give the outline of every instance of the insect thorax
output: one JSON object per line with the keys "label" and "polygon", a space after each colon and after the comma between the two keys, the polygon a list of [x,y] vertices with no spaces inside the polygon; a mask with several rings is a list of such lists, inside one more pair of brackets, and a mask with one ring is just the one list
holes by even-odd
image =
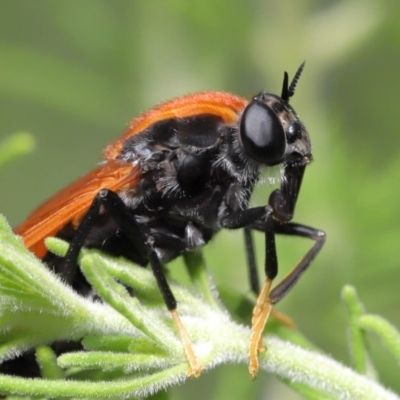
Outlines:
{"label": "insect thorax", "polygon": [[[121,160],[137,164],[143,173],[136,187],[132,190],[119,193],[124,202],[134,211],[137,220],[149,234],[154,237],[160,258],[165,262],[183,252],[192,250],[208,242],[220,228],[220,218],[247,207],[255,183],[258,177],[258,165],[245,156],[238,142],[237,126],[228,126],[220,117],[213,115],[198,115],[192,117],[168,119],[157,122],[139,134],[132,136],[124,144]],[[167,245],[172,238],[182,242],[182,246],[176,245],[174,249]]]}

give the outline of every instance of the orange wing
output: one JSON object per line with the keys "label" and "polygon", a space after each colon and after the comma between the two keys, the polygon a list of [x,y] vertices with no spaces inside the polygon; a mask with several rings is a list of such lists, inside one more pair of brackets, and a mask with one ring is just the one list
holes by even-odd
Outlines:
{"label": "orange wing", "polygon": [[113,160],[109,160],[104,163],[63,189],[40,206],[28,217],[28,219],[15,229],[15,233],[21,235],[27,248],[34,252],[40,258],[44,257],[47,251],[44,244],[44,239],[49,236],[54,235],[70,222],[80,218],[87,211],[96,195],[100,190],[105,188],[115,191],[123,187],[134,187],[140,176],[140,170],[134,167],[130,164],[123,164]]}

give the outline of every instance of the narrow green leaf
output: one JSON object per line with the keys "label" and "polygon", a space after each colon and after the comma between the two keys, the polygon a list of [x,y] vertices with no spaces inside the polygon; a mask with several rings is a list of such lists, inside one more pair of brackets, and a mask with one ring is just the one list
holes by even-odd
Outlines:
{"label": "narrow green leaf", "polygon": [[96,290],[103,299],[120,313],[126,317],[133,325],[151,339],[159,346],[163,348],[173,347],[176,354],[182,353],[182,347],[179,341],[172,335],[169,327],[158,318],[154,317],[154,312],[144,309],[137,298],[131,297],[125,287],[115,281],[107,271],[106,263],[103,257],[96,254],[82,256],[81,266],[86,278]]}
{"label": "narrow green leaf", "polygon": [[129,351],[129,347],[131,343],[141,339],[128,336],[119,335],[117,336],[89,336],[91,335],[85,337],[82,341],[82,343],[85,349],[90,350],[100,351],[101,350],[106,351],[125,352]]}
{"label": "narrow green leaf", "polygon": [[53,350],[48,346],[40,346],[36,348],[36,358],[38,363],[41,370],[42,377],[48,379],[55,379],[55,380],[64,378],[64,374],[62,370],[58,365],[56,356]]}
{"label": "narrow green leaf", "polygon": [[348,337],[349,348],[355,370],[363,374],[370,376],[375,379],[377,374],[371,362],[367,346],[365,334],[364,330],[360,329],[359,323],[359,319],[364,312],[364,308],[357,296],[356,289],[348,285],[342,289],[342,298],[348,310],[350,322]]}
{"label": "narrow green leaf", "polygon": [[100,352],[93,351],[89,352],[79,352],[69,353],[62,355],[58,358],[59,365],[63,368],[68,368],[74,366],[80,367],[84,369],[90,369],[97,368],[106,371],[117,369],[122,369],[124,374],[128,374],[134,371],[144,371],[148,373],[149,369],[158,370],[166,369],[171,366],[171,362],[165,354],[162,356],[154,354],[142,354],[138,353],[134,354],[109,352]]}
{"label": "narrow green leaf", "polygon": [[369,314],[365,314],[360,317],[358,321],[360,328],[367,330],[376,334],[380,337],[389,350],[395,357],[400,364],[400,332],[391,324],[383,318],[379,316]]}

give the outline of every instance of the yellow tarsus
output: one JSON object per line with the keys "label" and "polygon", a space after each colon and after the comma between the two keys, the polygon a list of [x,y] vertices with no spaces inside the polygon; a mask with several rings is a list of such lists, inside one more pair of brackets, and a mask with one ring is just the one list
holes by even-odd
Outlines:
{"label": "yellow tarsus", "polygon": [[178,330],[188,361],[190,366],[187,372],[187,376],[199,377],[204,369],[204,366],[199,362],[195,353],[191,342],[185,327],[182,322],[176,310],[171,310],[171,315],[174,322]]}
{"label": "yellow tarsus", "polygon": [[249,364],[249,369],[252,379],[256,378],[259,366],[258,359],[258,353],[265,350],[261,337],[263,331],[269,315],[272,309],[272,305],[269,300],[269,295],[272,283],[273,280],[267,279],[264,284],[262,289],[257,299],[256,304],[253,310],[252,323],[252,332],[250,341],[249,354],[250,359]]}

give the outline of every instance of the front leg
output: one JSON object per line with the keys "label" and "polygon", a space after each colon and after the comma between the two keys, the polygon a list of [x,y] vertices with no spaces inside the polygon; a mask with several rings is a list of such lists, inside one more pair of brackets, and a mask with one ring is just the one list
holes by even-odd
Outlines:
{"label": "front leg", "polygon": [[284,224],[274,221],[274,230],[276,234],[279,234],[291,236],[295,236],[307,238],[316,241],[310,249],[296,265],[273,289],[270,294],[270,300],[272,304],[275,304],[281,300],[291,289],[310,265],[322,248],[326,240],[326,235],[324,231],[300,224],[294,223],[288,223]]}
{"label": "front leg", "polygon": [[[249,227],[257,221],[264,227],[265,237],[265,266],[266,280],[259,294],[253,311],[252,322],[252,333],[250,341],[249,355],[250,359],[249,371],[253,379],[254,379],[258,370],[258,353],[263,349],[261,336],[268,318],[271,312],[272,304],[269,297],[272,284],[278,272],[278,266],[275,240],[274,221],[274,211],[270,205],[265,207],[258,207],[238,212],[224,218],[222,221],[223,226],[232,229],[244,227]],[[255,270],[255,264],[252,269]]]}
{"label": "front leg", "polygon": [[255,256],[255,252],[252,232],[250,228],[244,228],[245,251],[246,253],[249,280],[252,291],[258,296],[260,290],[260,286],[256,260]]}
{"label": "front leg", "polygon": [[[261,336],[269,315],[271,311],[271,307],[283,298],[292,288],[309,266],[320,251],[324,244],[326,239],[325,232],[314,228],[299,224],[293,223],[282,223],[273,219],[272,224],[273,235],[278,234],[302,237],[314,240],[315,242],[311,248],[283,279],[271,290],[272,281],[268,276],[257,299],[256,305],[253,310],[252,327],[252,334],[249,353],[250,357],[249,371],[253,378],[255,378],[258,370],[258,361],[257,357],[258,353],[262,348],[261,341]],[[265,221],[259,220],[252,224],[250,228],[265,232],[266,236],[270,234],[271,226]]]}
{"label": "front leg", "polygon": [[[249,371],[252,377],[255,378],[258,370],[258,353],[263,347],[260,339],[273,305],[287,294],[310,264],[322,247],[325,241],[325,234],[321,231],[301,225],[289,223],[293,216],[306,165],[310,160],[305,158],[300,162],[287,163],[284,167],[284,174],[280,188],[272,192],[269,199],[269,204],[265,207],[258,207],[233,213],[221,219],[221,226],[230,229],[245,228],[245,237],[252,288],[258,290],[258,284],[252,246],[251,229],[262,230],[265,234],[265,269],[266,279],[262,287],[253,310],[252,325],[252,333],[249,354],[250,358]],[[282,234],[307,237],[317,241],[310,250],[285,278],[271,292],[271,286],[278,272],[278,266],[275,239],[275,234]]]}
{"label": "front leg", "polygon": [[[260,224],[266,236],[266,258],[265,262],[266,280],[258,297],[253,311],[252,326],[252,334],[249,354],[250,358],[249,371],[254,380],[258,370],[258,353],[262,348],[261,336],[271,310],[272,306],[286,295],[309,266],[322,247],[325,241],[325,232],[301,225],[289,223],[293,216],[306,165],[310,161],[306,157],[300,162],[287,163],[284,167],[284,174],[280,189],[273,191],[269,199],[269,206],[274,210],[269,219],[256,221],[254,225]],[[285,278],[271,291],[272,281],[276,276],[278,267],[276,259],[275,234],[283,234],[307,237],[316,241],[313,246]]]}

